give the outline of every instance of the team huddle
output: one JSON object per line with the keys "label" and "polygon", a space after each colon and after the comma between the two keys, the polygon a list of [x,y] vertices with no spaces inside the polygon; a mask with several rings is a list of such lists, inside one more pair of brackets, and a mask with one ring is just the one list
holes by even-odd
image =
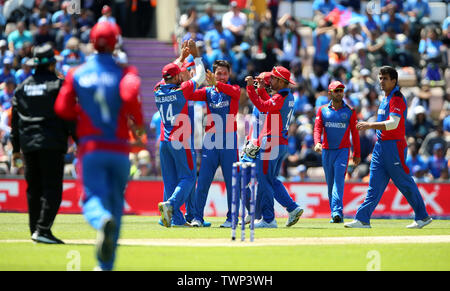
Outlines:
{"label": "team huddle", "polygon": [[[216,171],[220,164],[226,186],[228,210],[226,220],[220,227],[231,227],[232,177],[232,165],[237,162],[250,162],[256,164],[257,191],[256,195],[255,228],[276,228],[274,199],[288,211],[286,227],[296,224],[304,211],[291,197],[282,183],[277,177],[284,159],[287,155],[288,129],[292,119],[294,100],[290,87],[293,83],[289,69],[279,66],[274,67],[271,72],[265,72],[256,77],[250,76],[245,77],[247,94],[254,106],[251,126],[244,146],[240,154],[237,144],[237,128],[236,117],[239,107],[240,87],[228,83],[232,68],[228,62],[220,60],[213,63],[213,71],[206,72],[194,41],[190,40],[183,43],[180,56],[176,61],[165,66],[162,71],[163,80],[155,87],[155,101],[161,116],[160,158],[164,187],[163,202],[157,204],[161,215],[160,224],[169,227],[211,226],[203,218],[208,192]],[[331,224],[344,222],[343,205],[344,182],[351,152],[354,165],[360,164],[360,146],[358,130],[376,129],[378,139],[373,155],[368,194],[352,222],[343,225],[348,228],[370,228],[370,217],[381,197],[390,179],[401,191],[415,212],[415,220],[407,228],[421,228],[433,221],[426,211],[423,199],[405,164],[407,149],[405,138],[406,101],[398,87],[398,74],[394,68],[386,66],[380,69],[379,80],[385,96],[379,108],[377,122],[358,122],[356,112],[343,101],[345,85],[337,81],[330,83],[328,90],[330,102],[318,109],[314,130],[314,150],[322,154],[323,166],[328,189],[331,213]],[[197,180],[196,157],[193,144],[193,101],[205,101],[207,106],[206,123],[199,174]],[[194,59],[193,64],[185,61],[190,54]],[[184,204],[187,212],[183,214],[179,208]],[[200,88],[205,80],[208,86]]]}

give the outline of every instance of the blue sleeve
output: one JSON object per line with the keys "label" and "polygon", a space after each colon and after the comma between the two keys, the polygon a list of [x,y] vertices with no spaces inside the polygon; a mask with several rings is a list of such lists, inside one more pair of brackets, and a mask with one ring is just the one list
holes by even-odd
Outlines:
{"label": "blue sleeve", "polygon": [[426,45],[426,41],[422,39],[423,40],[420,40],[418,51],[419,53],[423,54],[425,51]]}

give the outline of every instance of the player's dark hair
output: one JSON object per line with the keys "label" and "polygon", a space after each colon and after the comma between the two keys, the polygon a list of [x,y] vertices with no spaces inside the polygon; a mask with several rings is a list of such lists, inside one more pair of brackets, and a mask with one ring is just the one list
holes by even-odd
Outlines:
{"label": "player's dark hair", "polygon": [[395,79],[396,81],[396,86],[398,83],[398,73],[395,68],[388,66],[384,66],[380,68],[379,73],[379,74],[384,75],[389,75],[389,76],[391,80]]}
{"label": "player's dark hair", "polygon": [[223,67],[227,68],[230,73],[231,71],[231,66],[229,62],[225,60],[216,60],[213,64],[213,73],[215,73],[218,67]]}

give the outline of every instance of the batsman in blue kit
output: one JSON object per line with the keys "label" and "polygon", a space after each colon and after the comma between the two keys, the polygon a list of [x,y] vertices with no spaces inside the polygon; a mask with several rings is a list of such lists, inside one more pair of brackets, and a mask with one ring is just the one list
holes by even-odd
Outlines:
{"label": "batsman in blue kit", "polygon": [[421,228],[432,222],[432,218],[427,213],[423,199],[416,184],[410,175],[409,170],[405,163],[407,152],[407,144],[405,138],[405,123],[407,115],[407,104],[405,98],[400,91],[398,84],[398,73],[393,67],[385,66],[380,69],[378,76],[381,88],[385,95],[379,107],[377,121],[375,122],[360,122],[356,125],[358,130],[371,129],[376,129],[377,141],[374,147],[370,169],[369,187],[367,195],[363,203],[358,209],[354,220],[343,225],[348,228],[370,228],[370,218],[380,200],[385,189],[391,178],[395,185],[404,196],[414,211],[415,215],[414,222],[407,226],[407,228]]}
{"label": "batsman in blue kit", "polygon": [[196,75],[190,80],[182,82],[180,67],[176,63],[171,63],[165,66],[162,71],[162,75],[164,79],[164,84],[160,84],[156,89],[155,94],[155,99],[157,107],[160,112],[163,128],[160,141],[160,156],[161,168],[164,185],[164,202],[160,202],[158,206],[161,216],[161,220],[164,226],[168,227],[175,226],[191,226],[186,220],[179,208],[184,204],[195,187],[196,179],[196,168],[195,153],[193,143],[193,128],[194,114],[192,106],[189,106],[189,101],[193,99],[194,93],[205,80],[206,73],[194,41],[189,40],[188,45],[190,53],[194,58]]}
{"label": "batsman in blue kit", "polygon": [[[271,98],[264,89],[257,93],[254,87],[254,80],[252,76],[246,77],[247,87],[247,92],[250,99],[260,112],[267,112],[267,116],[259,139],[258,145],[260,149],[256,157],[256,167],[258,184],[257,195],[259,195],[262,218],[255,223],[255,228],[277,228],[277,223],[275,219],[274,202],[274,192],[288,192],[283,184],[277,178],[283,161],[287,154],[287,139],[288,129],[292,119],[294,100],[289,84],[296,84],[290,79],[291,73],[286,68],[279,66],[273,68],[271,78],[271,88],[276,92]],[[258,93],[262,95],[261,98]]]}
{"label": "batsman in blue kit", "polygon": [[[197,101],[206,101],[207,109],[205,134],[203,139],[202,156],[197,186],[193,197],[194,217],[191,224],[196,227],[204,225],[203,215],[209,189],[219,165],[221,167],[227,191],[227,204],[228,206],[227,219],[220,227],[231,227],[231,184],[232,164],[238,161],[237,134],[237,129],[236,116],[238,112],[240,96],[240,87],[228,84],[229,79],[231,72],[231,66],[229,62],[222,60],[216,60],[213,65],[213,72],[208,71],[207,79],[210,86],[199,90],[194,93],[193,99]],[[191,213],[190,208],[187,213]]]}
{"label": "batsman in blue kit", "polygon": [[357,119],[355,110],[349,107],[343,100],[345,87],[340,81],[335,81],[330,84],[328,89],[331,100],[328,104],[322,106],[318,109],[314,129],[315,152],[322,153],[322,162],[326,180],[328,187],[328,195],[332,218],[331,223],[343,223],[343,199],[345,178],[348,166],[351,145],[350,140],[350,132],[351,132],[353,144],[353,162],[355,166],[359,164],[361,160],[360,155],[360,141],[358,131],[356,128]]}
{"label": "batsman in blue kit", "polygon": [[97,53],[84,64],[69,71],[55,103],[55,112],[64,119],[77,120],[77,134],[79,138],[79,158],[80,162],[79,173],[83,186],[83,213],[85,218],[98,233],[96,254],[100,270],[112,270],[114,265],[117,243],[119,238],[124,202],[124,194],[130,171],[130,163],[129,159],[130,145],[128,141],[129,135],[129,122],[134,123],[137,129],[136,136],[142,135],[144,123],[139,95],[140,81],[137,71],[134,67],[123,68],[116,64],[112,54],[119,35],[119,30],[117,26],[108,22],[102,22],[95,25],[91,31],[91,41]]}

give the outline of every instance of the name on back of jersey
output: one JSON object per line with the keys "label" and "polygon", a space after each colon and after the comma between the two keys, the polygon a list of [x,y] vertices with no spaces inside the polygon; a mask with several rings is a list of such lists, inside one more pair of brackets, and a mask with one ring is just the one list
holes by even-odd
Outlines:
{"label": "name on back of jersey", "polygon": [[79,81],[79,85],[82,87],[87,88],[94,86],[94,85],[99,86],[103,86],[110,87],[115,86],[118,82],[118,81],[114,75],[109,73],[105,72],[98,74],[97,72],[94,72],[87,74],[80,77]]}
{"label": "name on back of jersey", "polygon": [[168,95],[164,96],[157,96],[155,97],[155,101],[158,103],[163,103],[176,101],[177,100],[177,96],[175,95]]}

